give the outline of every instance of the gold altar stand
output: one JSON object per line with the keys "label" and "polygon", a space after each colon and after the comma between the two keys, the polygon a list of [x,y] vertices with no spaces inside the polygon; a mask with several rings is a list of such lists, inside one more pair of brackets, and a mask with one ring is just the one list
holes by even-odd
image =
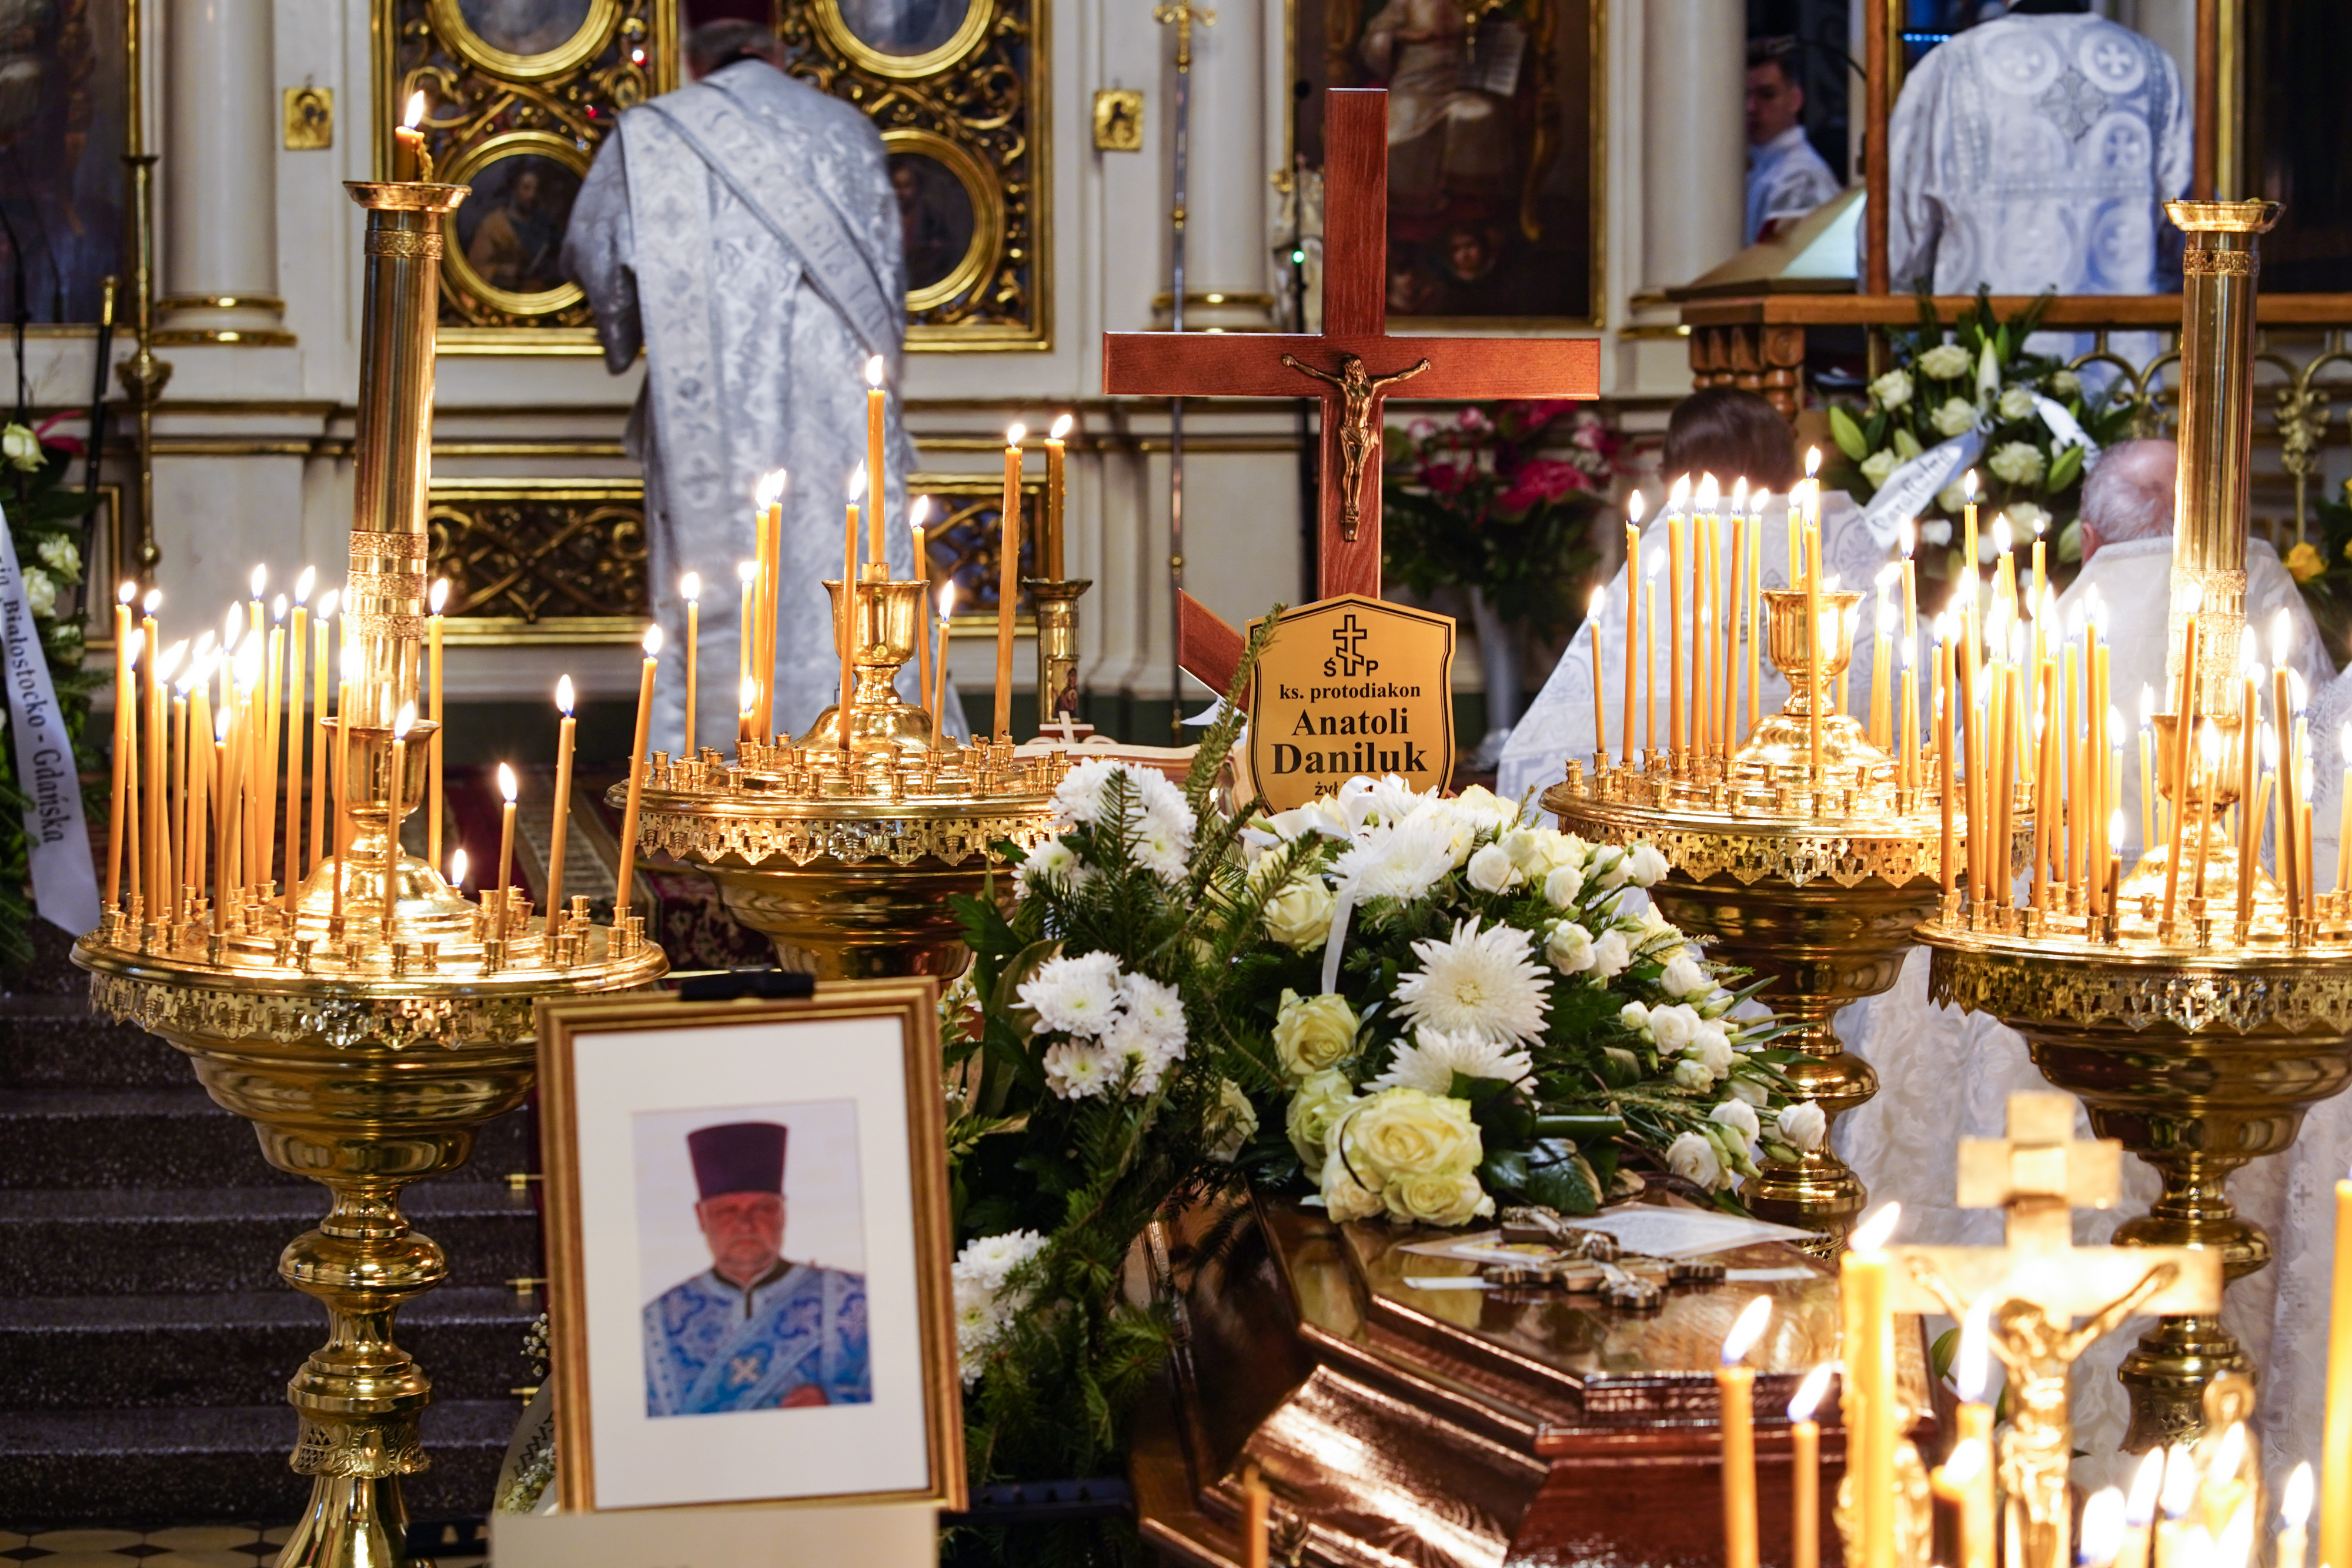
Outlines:
{"label": "gold altar stand", "polygon": [[[1702,1568],[1722,1557],[1715,1373],[1723,1335],[1753,1294],[1775,1297],[1772,1322],[1754,1354],[1762,1563],[1786,1563],[1791,1493],[1790,1431],[1784,1408],[1807,1371],[1836,1354],[1840,1309],[1833,1269],[1789,1246],[1768,1242],[1717,1255],[1730,1268],[1788,1277],[1670,1289],[1659,1312],[1622,1312],[1553,1291],[1426,1291],[1403,1278],[1475,1273],[1475,1265],[1397,1249],[1440,1234],[1374,1222],[1339,1226],[1293,1200],[1259,1197],[1234,1215],[1201,1208],[1148,1237],[1151,1272],[1175,1302],[1180,1337],[1164,1395],[1149,1397],[1139,1414],[1130,1467],[1143,1537],[1163,1561],[1223,1568],[1241,1563],[1242,1476],[1254,1464],[1272,1488],[1276,1563],[1365,1566],[1407,1559],[1434,1568],[1621,1559],[1655,1568]],[[1834,1492],[1843,1469],[1843,1435],[1826,1399],[1822,1445],[1824,1555],[1835,1561]],[[1932,1411],[1923,1337],[1898,1335],[1899,1374],[1912,1408]],[[1926,1413],[1911,1431],[1931,1452],[1935,1416]],[[1223,1220],[1234,1231],[1220,1249],[1203,1246]]]}

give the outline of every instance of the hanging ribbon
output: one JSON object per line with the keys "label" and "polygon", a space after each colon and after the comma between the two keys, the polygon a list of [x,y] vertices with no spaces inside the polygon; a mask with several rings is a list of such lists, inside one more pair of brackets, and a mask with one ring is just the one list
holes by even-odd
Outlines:
{"label": "hanging ribbon", "polygon": [[1980,429],[1971,429],[1927,451],[1895,469],[1875,493],[1863,513],[1875,545],[1882,553],[1896,546],[1901,522],[1927,510],[1936,496],[1976,462],[1984,446],[1984,434]]}
{"label": "hanging ribbon", "polygon": [[7,705],[12,719],[18,787],[29,802],[24,813],[36,906],[41,916],[76,937],[95,929],[100,919],[100,897],[82,807],[78,768],[28,604],[10,529],[0,512],[0,669],[5,669]]}
{"label": "hanging ribbon", "polygon": [[2036,393],[2034,399],[2037,413],[2051,434],[2055,446],[2061,449],[2071,446],[2081,446],[2084,450],[2083,466],[2085,474],[2095,466],[2102,454],[2099,444],[2088,435],[2072,413],[2063,405],[2045,395]]}

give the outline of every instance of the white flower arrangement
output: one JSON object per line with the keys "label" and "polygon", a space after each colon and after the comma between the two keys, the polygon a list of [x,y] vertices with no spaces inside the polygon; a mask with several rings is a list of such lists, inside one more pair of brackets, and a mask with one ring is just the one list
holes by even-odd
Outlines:
{"label": "white flower arrangement", "polygon": [[1035,1230],[1024,1229],[973,1239],[962,1248],[951,1266],[959,1367],[963,1382],[968,1388],[983,1372],[990,1355],[1003,1341],[1007,1326],[1026,1303],[1033,1291],[1007,1288],[1014,1274],[1045,1249],[1048,1239]]}

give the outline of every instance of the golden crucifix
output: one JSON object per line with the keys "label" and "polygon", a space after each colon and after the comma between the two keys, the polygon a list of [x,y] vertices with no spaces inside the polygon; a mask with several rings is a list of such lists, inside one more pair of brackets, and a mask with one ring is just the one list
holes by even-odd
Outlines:
{"label": "golden crucifix", "polygon": [[1216,19],[1215,12],[1192,5],[1188,0],[1174,0],[1174,3],[1159,5],[1152,11],[1153,20],[1160,25],[1174,24],[1177,28],[1176,67],[1181,71],[1189,71],[1192,65],[1192,30],[1196,22],[1202,26],[1213,25]]}
{"label": "golden crucifix", "polygon": [[1344,460],[1341,523],[1343,537],[1351,541],[1356,538],[1360,520],[1361,483],[1367,459],[1381,445],[1374,422],[1377,394],[1388,386],[1411,379],[1431,368],[1427,357],[1395,373],[1375,377],[1369,373],[1359,355],[1342,352],[1338,373],[1324,371],[1286,352],[1280,361],[1291,369],[1333,387],[1341,396],[1339,439]]}
{"label": "golden crucifix", "polygon": [[2068,1568],[2071,1519],[2066,1489],[2072,1436],[2066,1389],[2070,1366],[2094,1342],[2134,1313],[2211,1313],[2220,1311],[2222,1283],[2219,1251],[2184,1248],[2074,1246],[2072,1209],[2113,1207],[2120,1199],[2122,1145],[2116,1140],[2074,1141],[2074,1099],[2060,1092],[2020,1092],[2010,1097],[2006,1139],[1967,1139],[1958,1145],[1958,1200],[1960,1207],[2007,1210],[2006,1245],[2000,1248],[1895,1246],[1888,1303],[1895,1312],[1966,1314],[1979,1301],[1990,1302],[1991,1348],[2011,1374],[2011,1428],[2001,1437],[2000,1472],[2029,1568]]}

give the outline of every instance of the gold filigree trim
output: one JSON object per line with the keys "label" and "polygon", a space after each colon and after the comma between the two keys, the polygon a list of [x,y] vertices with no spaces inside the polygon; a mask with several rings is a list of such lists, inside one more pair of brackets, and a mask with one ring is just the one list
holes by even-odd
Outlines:
{"label": "gold filigree trim", "polygon": [[212,988],[178,980],[99,972],[91,974],[91,1006],[102,1014],[173,1040],[229,1040],[274,1044],[323,1044],[342,1051],[371,1043],[395,1053],[421,1044],[448,1049],[513,1044],[532,1036],[532,997],[310,998]]}
{"label": "gold filigree trim", "polygon": [[2208,249],[2192,246],[2184,251],[2182,259],[2183,274],[2197,276],[2232,276],[2253,277],[2259,274],[2259,256],[2251,250]]}
{"label": "gold filigree trim", "polygon": [[1055,837],[1057,821],[1049,801],[1030,809],[982,810],[950,817],[927,814],[856,816],[828,819],[794,816],[725,816],[646,808],[641,816],[639,848],[701,865],[730,862],[753,866],[779,860],[800,868],[825,859],[844,864],[885,862],[903,867],[931,859],[954,867],[975,858],[992,858],[990,845],[1006,840],[1028,852]]}
{"label": "gold filigree trim", "polygon": [[371,229],[366,234],[365,251],[366,255],[414,259],[438,260],[443,255],[443,239],[438,230],[414,232],[393,230]]}
{"label": "gold filigree trim", "polygon": [[352,636],[375,635],[423,639],[428,632],[426,616],[411,613],[379,613],[353,611],[341,617],[347,631]]}
{"label": "gold filigree trim", "polygon": [[422,1446],[416,1418],[414,1415],[356,1422],[325,1423],[302,1417],[289,1467],[298,1474],[356,1478],[386,1478],[422,1472],[431,1465]]}
{"label": "gold filigree trim", "polygon": [[2340,950],[2299,958],[2263,957],[2223,967],[2155,961],[2133,961],[2074,944],[2037,949],[1997,945],[1982,936],[1942,933],[1931,925],[1921,928],[1921,939],[1933,949],[1929,986],[1931,1000],[2009,1019],[2062,1019],[2079,1025],[2108,1020],[2137,1031],[2165,1024],[2187,1032],[2268,1030],[2352,1032],[2352,968]]}
{"label": "gold filigree trim", "polygon": [[428,558],[429,539],[424,532],[387,532],[355,528],[348,531],[349,549],[352,555],[415,559],[421,562]]}

